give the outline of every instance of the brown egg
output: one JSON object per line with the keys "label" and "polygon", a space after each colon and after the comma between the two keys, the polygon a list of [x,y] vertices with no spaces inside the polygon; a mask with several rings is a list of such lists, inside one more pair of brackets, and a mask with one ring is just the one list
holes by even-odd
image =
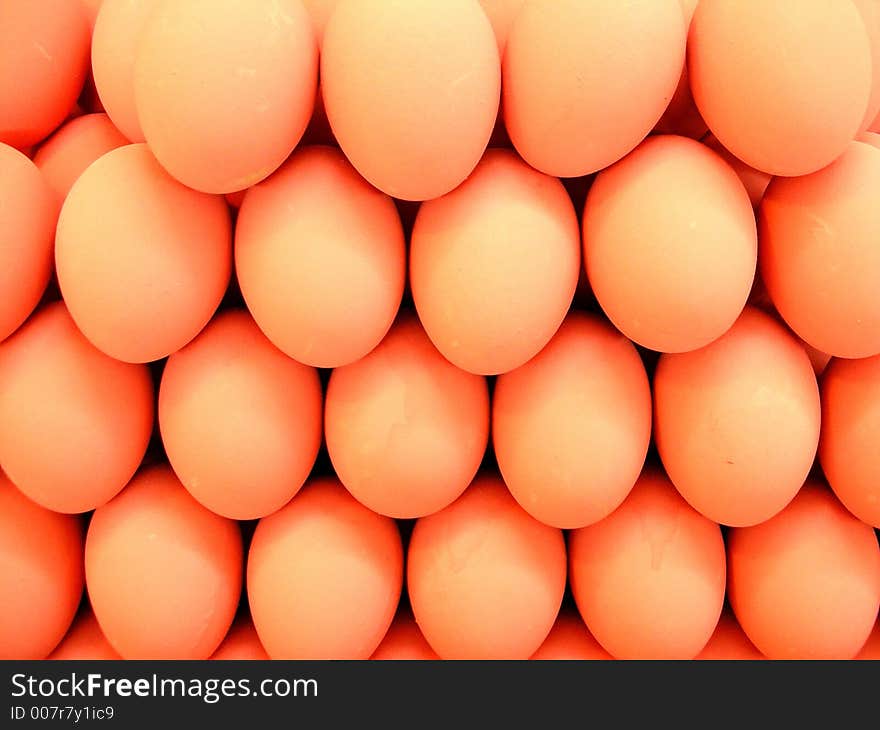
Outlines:
{"label": "brown egg", "polygon": [[491,25],[476,0],[342,0],[325,27],[321,57],[321,79],[327,115],[340,147],[361,175],[380,190],[398,199],[427,200],[446,194],[461,183],[474,169],[488,144],[498,111],[501,75],[498,51]]}
{"label": "brown egg", "polygon": [[524,4],[525,0],[479,0],[482,7],[492,25],[498,45],[500,55],[503,56],[511,25]]}
{"label": "brown egg", "polygon": [[14,336],[0,344],[0,464],[14,483],[33,501],[58,512],[75,513],[91,510],[107,502],[122,489],[135,472],[145,452],[153,427],[153,384],[147,367],[114,360],[95,348],[83,336],[60,301],[40,309]]}
{"label": "brown egg", "polygon": [[0,143],[0,242],[0,342],[12,334],[28,317],[42,296],[52,272],[55,225],[59,207],[48,181],[25,155],[10,146]]}
{"label": "brown egg", "polygon": [[260,521],[253,538],[248,559],[247,589],[253,620],[264,647],[272,659],[368,659],[376,649],[390,626],[399,602],[403,579],[403,553],[400,536],[394,521],[370,511],[355,500],[335,478],[320,478],[308,485],[285,507]]}
{"label": "brown egg", "polygon": [[139,123],[154,155],[170,174],[188,186],[207,193],[228,193],[243,189],[267,177],[285,161],[304,133],[314,105],[318,67],[317,44],[310,19],[300,0],[160,0],[141,32],[134,67],[134,95]]}
{"label": "brown egg", "polygon": [[485,378],[460,370],[436,350],[414,315],[403,315],[377,348],[356,363],[334,370],[328,384],[325,420],[327,448],[336,473],[353,496],[375,512],[397,518],[415,518],[435,512],[452,503],[469,486],[482,461],[489,435],[489,394]]}
{"label": "brown egg", "polygon": [[546,639],[538,650],[532,655],[531,659],[536,660],[609,660],[613,658],[596,640],[589,631],[580,616],[574,611],[563,609]]}
{"label": "brown egg", "polygon": [[34,156],[33,160],[55,192],[61,204],[75,181],[90,164],[109,151],[128,144],[128,140],[116,128],[106,114],[99,113],[80,116],[66,123],[43,144],[39,148]]}
{"label": "brown egg", "polygon": [[599,317],[572,312],[547,346],[529,362],[497,379],[493,399],[493,444],[501,475],[519,504],[537,520],[565,529],[582,527],[604,518],[620,505],[635,483],[643,467],[651,433],[651,392],[644,365],[633,344]]}
{"label": "brown egg", "polygon": [[170,464],[189,492],[207,508],[222,516],[242,520],[258,518],[276,511],[289,501],[304,483],[314,463],[321,441],[322,393],[317,371],[285,356],[270,343],[245,311],[227,311],[217,316],[195,340],[169,358],[162,375],[158,412],[161,435]]}
{"label": "brown egg", "polygon": [[76,102],[87,74],[90,34],[85,12],[79,0],[6,0],[0,4],[0,142],[17,147],[27,147],[42,140],[61,124]]}
{"label": "brown egg", "polygon": [[861,15],[867,31],[871,51],[872,71],[872,84],[866,112],[865,112],[860,129],[863,132],[867,130],[880,111],[880,2],[876,0],[853,0]]}
{"label": "brown egg", "polygon": [[880,277],[880,248],[876,245],[880,232],[880,207],[876,204],[880,189],[880,151],[866,144],[852,142],[834,163],[813,174],[798,178],[776,178],[768,188],[760,208],[761,272],[773,302],[780,314],[797,334],[817,349],[836,357],[859,358],[880,354],[880,298],[877,294]]}
{"label": "brown egg", "polygon": [[696,658],[698,660],[760,660],[766,658],[754,646],[738,624],[732,612],[725,610],[722,614],[717,626],[709,641]]}
{"label": "brown egg", "polygon": [[243,557],[241,535],[237,523],[212,513],[193,499],[167,467],[150,467],[139,473],[122,493],[94,513],[87,534],[85,554],[86,581],[93,610],[108,640],[124,659],[206,659],[215,651],[229,629],[240,599]]}
{"label": "brown egg", "polygon": [[372,656],[371,660],[438,660],[439,656],[431,648],[423,636],[410,611],[399,611],[381,643]]}
{"label": "brown egg", "polygon": [[538,522],[515,503],[500,479],[494,476],[480,476],[457,501],[440,512],[420,519],[415,525],[408,551],[407,580],[409,595],[416,621],[432,648],[444,659],[526,659],[534,654],[551,630],[562,600],[566,575],[565,545],[561,531]]}
{"label": "brown egg", "polygon": [[850,512],[863,521],[880,528],[880,453],[877,448],[880,431],[880,355],[859,360],[834,359],[828,367],[822,382],[822,430],[819,448],[819,456],[823,471],[836,495]]}
{"label": "brown egg", "polygon": [[167,356],[189,342],[210,319],[225,293],[231,271],[231,227],[228,209],[223,198],[193,191],[174,180],[160,167],[145,144],[124,146],[106,154],[88,168],[71,188],[60,215],[56,237],[56,267],[61,292],[77,325],[98,348],[118,359],[130,362],[147,362]]}
{"label": "brown egg", "polygon": [[880,603],[880,550],[874,530],[848,513],[827,489],[809,482],[785,510],[763,524],[731,530],[728,537],[729,573],[729,599],[740,625],[757,648],[770,659],[852,659],[859,651],[872,632]]}
{"label": "brown egg", "polygon": [[0,562],[3,566],[0,581],[0,659],[45,659],[67,632],[79,604],[83,586],[83,537],[79,519],[49,511],[26,499],[0,471]]}
{"label": "brown egg", "polygon": [[688,63],[691,87],[696,104],[711,131],[726,148],[749,166],[773,175],[798,176],[818,171],[844,152],[849,141],[857,134],[865,114],[872,83],[871,50],[864,22],[854,4],[837,0],[768,0],[745,2],[741,0],[700,0],[691,25],[688,47]]}
{"label": "brown egg", "polygon": [[54,660],[61,660],[65,661],[74,660],[121,660],[122,658],[110,644],[104,635],[90,607],[86,607],[80,613],[61,642],[47,659]]}
{"label": "brown egg", "polygon": [[602,521],[571,533],[569,540],[569,571],[572,590],[580,613],[593,635],[612,656],[619,659],[692,659],[705,646],[718,621],[724,600],[726,563],[723,539],[718,525],[696,512],[677,493],[664,474],[652,470],[644,473],[622,505]]}
{"label": "brown egg", "polygon": [[91,50],[91,59],[95,85],[101,102],[114,125],[132,142],[141,142],[145,140],[135,103],[134,88],[134,69],[136,54],[144,27],[159,0],[104,0],[95,22]]}
{"label": "brown egg", "polygon": [[805,351],[780,323],[766,313],[748,306],[734,325],[723,337],[702,349],[689,353],[661,356],[654,378],[654,408],[655,440],[666,471],[678,490],[692,506],[714,521],[733,526],[748,526],[767,520],[784,508],[800,488],[814,463],[820,428],[820,401],[815,375]]}
{"label": "brown egg", "polygon": [[747,192],[733,170],[711,151],[696,141],[678,136],[658,136],[649,138],[625,159],[598,175],[587,196],[583,222],[584,255],[587,274],[599,304],[617,328],[636,343],[660,352],[685,352],[707,345],[727,331],[742,311],[753,282],[757,256],[756,224]]}
{"label": "brown egg", "polygon": [[509,30],[503,68],[504,120],[514,146],[529,164],[546,174],[572,178],[595,172],[621,159],[644,139],[662,116],[679,82],[685,55],[686,30],[678,0],[591,0],[532,0],[524,5]]}
{"label": "brown egg", "polygon": [[490,149],[469,179],[450,194],[420,206],[413,231],[410,255],[410,282],[417,312],[431,340],[444,356],[463,370],[486,375],[506,372],[522,365],[542,349],[560,326],[571,303],[577,283],[580,260],[577,216],[562,183],[527,166],[512,151]]}
{"label": "brown egg", "polygon": [[338,150],[319,146],[299,149],[279,171],[248,191],[236,224],[235,251],[236,271],[244,299],[261,329],[283,352],[305,364],[328,368],[346,365],[366,355],[381,341],[393,322],[403,294],[406,272],[406,251],[403,231],[394,201],[365,182]]}
{"label": "brown egg", "polygon": [[268,660],[269,656],[263,648],[252,622],[249,618],[240,618],[235,621],[221,644],[209,659],[216,660]]}

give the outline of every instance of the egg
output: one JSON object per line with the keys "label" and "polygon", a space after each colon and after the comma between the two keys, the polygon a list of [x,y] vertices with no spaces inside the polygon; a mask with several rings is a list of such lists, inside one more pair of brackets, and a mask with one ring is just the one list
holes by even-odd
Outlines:
{"label": "egg", "polygon": [[871,55],[872,81],[867,108],[859,131],[867,130],[880,111],[880,2],[876,0],[852,0],[862,17],[868,36]]}
{"label": "egg", "polygon": [[16,147],[27,147],[42,140],[63,121],[75,104],[87,74],[90,34],[86,14],[79,0],[8,0],[0,3],[0,142]]}
{"label": "egg", "polygon": [[363,357],[381,341],[393,322],[403,294],[406,272],[406,250],[403,230],[394,201],[365,182],[338,150],[318,146],[299,149],[283,167],[270,178],[248,190],[238,218],[235,235],[235,259],[237,275],[245,301],[263,331],[283,352],[305,364],[330,368],[349,364]]}
{"label": "egg", "polygon": [[817,383],[810,360],[796,340],[771,316],[749,306],[726,334],[711,345],[690,353],[661,356],[654,378],[654,436],[659,453],[671,481],[692,506],[714,521],[733,526],[748,526],[767,520],[784,508],[798,491],[812,467],[818,443],[820,424],[820,403]]}
{"label": "egg", "polygon": [[855,360],[833,359],[821,383],[822,401],[822,428],[819,449],[819,456],[823,471],[836,495],[847,509],[863,521],[875,527],[880,527],[880,454],[877,449],[877,439],[880,434],[880,355],[870,358]]}
{"label": "egg", "polygon": [[[663,115],[655,126],[654,131],[661,134],[676,134],[699,140],[709,131],[696,106],[691,91],[686,62],[684,63],[678,85]],[[698,0],[680,0],[681,9],[684,17],[685,27],[689,29]]]}
{"label": "egg", "polygon": [[303,5],[308,12],[312,22],[319,47],[323,39],[324,30],[329,19],[340,0],[301,0]]}
{"label": "egg", "polygon": [[38,504],[58,512],[75,513],[91,510],[107,502],[122,489],[135,472],[149,443],[153,424],[153,384],[146,366],[117,362],[92,346],[80,333],[61,301],[40,309],[13,337],[0,344],[0,465],[19,489]]}
{"label": "egg", "polygon": [[30,501],[18,491],[0,470],[0,562],[3,566],[0,583],[0,659],[45,659],[67,632],[79,604],[83,587],[83,542],[80,521],[76,518],[47,510]]}
{"label": "egg", "polygon": [[103,0],[95,22],[91,48],[91,63],[97,92],[101,102],[112,122],[127,139],[136,143],[145,141],[135,102],[134,87],[134,69],[136,54],[145,25],[160,0]]}
{"label": "egg", "polygon": [[734,155],[750,166],[772,175],[799,176],[815,172],[836,159],[859,130],[867,108],[872,81],[871,50],[864,22],[854,3],[835,0],[747,0],[700,0],[692,22],[688,47],[688,64],[692,90],[698,109],[714,135]]}
{"label": "egg", "polygon": [[538,650],[530,659],[537,660],[609,660],[613,658],[601,646],[590,633],[580,617],[575,611],[563,609],[546,639]]}
{"label": "egg", "polygon": [[378,647],[390,626],[399,602],[403,579],[403,552],[400,535],[394,521],[370,511],[355,500],[335,478],[319,478],[308,485],[285,507],[260,521],[255,532],[248,559],[247,589],[254,625],[265,648],[272,659],[368,659]]}
{"label": "egg", "polygon": [[564,529],[578,528],[599,521],[615,510],[633,487],[643,467],[651,435],[651,392],[644,366],[634,345],[598,316],[572,312],[547,346],[529,362],[497,378],[493,398],[493,443],[499,469],[511,493],[525,510],[542,522]]}
{"label": "egg", "polygon": [[574,297],[580,263],[577,216],[563,185],[556,179],[533,170],[508,150],[489,150],[472,175],[452,193],[421,205],[415,220],[410,252],[410,283],[418,316],[435,346],[450,361],[464,370],[485,375],[499,374],[519,367],[542,349],[560,326]]}
{"label": "egg", "polygon": [[86,16],[90,29],[93,29],[96,21],[96,19],[104,0],[80,0]]}
{"label": "egg", "polygon": [[81,611],[62,641],[47,659],[68,661],[73,660],[121,660],[122,658],[110,644],[104,635],[91,609],[87,607]]}
{"label": "egg", "polygon": [[230,278],[232,259],[232,236],[228,209],[223,199],[188,189],[169,176],[159,165],[145,144],[123,146],[102,156],[83,173],[70,190],[58,222],[55,253],[57,274],[62,295],[77,325],[95,346],[117,359],[129,362],[146,362],[160,359],[183,347],[204,327],[221,301]]}
{"label": "egg", "polygon": [[880,550],[874,530],[848,513],[828,490],[815,483],[808,483],[785,510],[763,524],[731,530],[728,537],[729,597],[738,621],[754,645],[769,659],[852,659],[859,651],[872,632],[880,603]]}
{"label": "egg", "polygon": [[190,496],[167,466],[155,466],[143,469],[115,499],[95,511],[88,529],[85,551],[86,586],[96,618],[113,648],[125,659],[207,659],[224,639],[235,615],[241,592],[243,555],[239,525],[207,510]]}
{"label": "egg", "polygon": [[620,659],[692,659],[705,646],[719,619],[725,595],[725,549],[719,526],[694,510],[679,495],[664,474],[650,469],[644,473],[622,505],[604,520],[571,533],[569,539],[569,573],[572,590],[579,612],[595,638],[614,657]]}
{"label": "egg", "polygon": [[417,623],[431,647],[442,659],[526,659],[534,654],[550,632],[560,608],[566,581],[566,552],[561,531],[538,522],[519,507],[497,475],[480,475],[460,498],[446,509],[416,521],[409,546],[407,564],[407,582],[411,604]]}
{"label": "egg", "polygon": [[760,660],[765,658],[754,646],[745,634],[730,611],[725,610],[722,614],[717,626],[709,641],[697,657],[698,660]]}
{"label": "egg", "polygon": [[436,350],[415,316],[404,314],[381,344],[367,356],[350,365],[334,370],[328,384],[325,415],[326,444],[335,472],[352,495],[371,510],[395,518],[416,518],[435,512],[449,505],[466,489],[478,471],[488,442],[490,412],[488,387],[485,378],[458,369]]}
{"label": "egg", "polygon": [[40,301],[52,272],[55,227],[59,206],[47,179],[26,155],[5,144],[0,144],[0,259],[0,342],[13,333],[25,320]]}
{"label": "egg", "polygon": [[751,167],[737,158],[721,145],[713,135],[709,134],[706,138],[702,139],[702,143],[711,149],[723,159],[734,171],[740,179],[748,194],[754,209],[758,207],[771,181],[773,176]]}
{"label": "egg", "polygon": [[880,621],[875,626],[868,639],[860,651],[854,659],[861,660],[880,660]]}
{"label": "egg", "polygon": [[366,180],[388,195],[407,200],[426,200],[444,195],[464,181],[478,163],[490,139],[498,111],[501,75],[498,51],[492,26],[476,0],[341,0],[325,27],[321,57],[321,81],[328,120],[343,152]]}
{"label": "egg", "polygon": [[799,336],[816,348],[835,357],[862,358],[880,354],[880,300],[877,296],[877,283],[880,279],[880,248],[876,244],[880,231],[880,209],[876,200],[880,185],[880,150],[854,141],[834,163],[814,174],[794,179],[777,178],[769,186],[761,206],[759,224],[761,241],[760,268],[769,293],[779,313]]}
{"label": "egg", "polygon": [[158,416],[162,439],[171,466],[191,495],[210,510],[227,518],[242,520],[255,519],[276,511],[290,500],[305,481],[315,461],[321,441],[322,395],[318,372],[291,359],[275,348],[262,334],[247,312],[231,310],[218,315],[192,342],[169,358],[162,375],[158,407]]}
{"label": "egg", "polygon": [[37,150],[33,160],[55,192],[60,206],[74,182],[90,164],[111,150],[128,144],[128,140],[116,128],[105,113],[83,115],[68,122],[56,132]]}
{"label": "egg", "polygon": [[503,56],[511,25],[524,4],[525,0],[478,0],[490,21],[497,40],[500,55]]}
{"label": "egg", "polygon": [[438,660],[439,658],[424,638],[410,611],[402,611],[398,613],[381,643],[372,656],[371,660]]}
{"label": "egg", "polygon": [[715,154],[694,140],[676,136],[652,136],[618,164],[600,173],[588,192],[583,219],[583,241],[586,270],[596,298],[614,325],[637,344],[663,352],[684,352],[703,347],[724,334],[743,310],[752,285],[757,259],[756,223],[748,194],[734,171]]}
{"label": "egg", "polygon": [[145,138],[159,162],[171,175],[189,187],[208,193],[228,193],[243,189],[267,177],[283,163],[303,135],[313,108],[317,83],[318,62],[317,43],[308,13],[299,0],[161,0],[143,27],[134,62],[134,92],[136,111]]}
{"label": "egg", "polygon": [[249,618],[243,617],[235,621],[221,644],[209,659],[216,660],[268,660],[269,656],[263,648],[252,622]]}
{"label": "egg", "polygon": [[527,163],[547,174],[562,177],[574,177],[593,173],[621,159],[646,137],[664,113],[680,79],[685,55],[686,29],[679,0],[589,0],[529,0],[517,15],[508,33],[503,72],[504,120],[514,146]]}

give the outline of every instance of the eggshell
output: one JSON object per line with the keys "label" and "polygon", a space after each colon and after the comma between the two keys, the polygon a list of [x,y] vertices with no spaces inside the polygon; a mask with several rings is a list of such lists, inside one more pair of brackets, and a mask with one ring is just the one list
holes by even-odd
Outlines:
{"label": "eggshell", "polygon": [[854,659],[861,660],[880,660],[880,623],[876,623],[868,639],[858,654]]}
{"label": "eggshell", "polygon": [[407,580],[409,595],[416,621],[432,648],[444,659],[527,659],[538,649],[552,628],[562,600],[566,577],[565,545],[561,531],[534,520],[513,499],[499,478],[489,475],[478,477],[459,499],[442,511],[418,520],[413,530],[408,553]]}
{"label": "eggshell", "polygon": [[547,346],[538,355],[517,369],[498,377],[493,396],[493,443],[499,469],[511,493],[528,513],[546,524],[566,529],[582,527],[602,519],[617,508],[632,488],[643,467],[651,435],[651,391],[643,363],[632,343],[597,316],[572,312]]}
{"label": "eggshell", "polygon": [[105,113],[85,115],[75,118],[64,125],[56,132],[37,150],[33,160],[55,192],[61,205],[74,182],[90,164],[109,151],[128,144],[128,140],[116,128]]}
{"label": "eggshell", "polygon": [[731,154],[713,135],[709,134],[707,138],[702,139],[702,143],[711,149],[723,159],[734,171],[740,179],[748,194],[754,209],[758,207],[771,181],[773,176],[751,167]]}
{"label": "eggshell", "polygon": [[746,164],[772,175],[801,176],[820,170],[840,155],[858,132],[867,108],[872,82],[871,51],[864,21],[853,3],[832,0],[700,0],[692,22],[688,46],[688,61],[691,87],[696,104],[710,129],[723,145]]}
{"label": "eggshell", "polygon": [[[696,107],[690,87],[689,77],[686,63],[684,63],[678,85],[663,115],[655,126],[654,131],[661,134],[676,134],[699,140],[706,134],[708,128]],[[698,0],[679,0],[686,28],[690,26]]]}
{"label": "eggshell", "polygon": [[580,617],[576,612],[563,609],[546,639],[538,650],[530,659],[537,660],[609,660],[614,658],[606,652],[590,633]]}
{"label": "eggshell", "polygon": [[696,659],[701,660],[760,660],[765,658],[754,646],[740,627],[732,613],[726,610],[722,614],[717,626],[711,638]]}
{"label": "eggshell", "polygon": [[862,17],[867,32],[871,54],[872,82],[866,111],[864,115],[860,129],[863,132],[867,130],[880,111],[880,0],[852,0]]}
{"label": "eggshell", "polygon": [[425,639],[410,612],[406,611],[398,613],[381,643],[372,656],[372,660],[438,660],[439,658]]}
{"label": "eggshell", "polygon": [[373,513],[354,499],[335,478],[321,478],[306,486],[287,506],[260,521],[255,532],[248,560],[248,593],[253,620],[264,647],[272,659],[368,659],[373,653],[388,630],[398,605],[403,579],[403,552],[399,533],[393,520]]}
{"label": "eggshell", "polygon": [[26,155],[0,142],[0,259],[0,342],[12,334],[25,320],[41,299],[52,271],[55,224],[58,213],[58,204],[46,178]]}
{"label": "eggshell", "polygon": [[60,641],[70,625],[80,601],[83,585],[82,557],[83,553],[82,528],[77,518],[52,512],[37,505],[24,497],[0,470],[0,563],[3,567],[0,580],[0,659],[45,659]]}
{"label": "eggshell", "polygon": [[880,184],[880,151],[862,143],[851,143],[839,159],[819,172],[796,179],[777,178],[769,186],[761,206],[759,222],[761,242],[760,261],[762,275],[773,302],[780,314],[797,334],[817,349],[837,357],[862,358],[880,353],[880,299],[877,295],[880,278],[880,206],[876,205]]}
{"label": "eggshell", "polygon": [[65,661],[74,660],[121,660],[122,658],[113,648],[104,635],[91,609],[87,607],[82,610],[61,642],[47,659],[54,660],[61,660]]}
{"label": "eggshell", "polygon": [[654,435],[659,454],[673,483],[688,502],[708,518],[727,525],[748,526],[767,520],[784,508],[801,487],[814,462],[820,429],[820,401],[814,371],[805,352],[783,326],[770,316],[749,306],[726,335],[705,348],[690,353],[661,356],[654,378]]}
{"label": "eggshell", "polygon": [[145,145],[128,145],[107,153],[88,168],[71,188],[60,215],[56,236],[56,268],[62,295],[77,325],[97,347],[115,358],[129,362],[147,362],[165,357],[188,343],[207,324],[225,293],[231,271],[231,223],[224,199],[190,190],[171,178],[159,165]]}
{"label": "eggshell", "polygon": [[277,173],[248,191],[236,225],[236,271],[244,298],[261,329],[284,352],[303,363],[321,367],[339,367],[363,357],[381,341],[393,322],[403,294],[406,272],[406,254],[403,230],[393,201],[363,180],[338,150],[319,146],[299,149]]}
{"label": "eggshell", "polygon": [[87,533],[85,553],[86,582],[93,610],[108,640],[124,659],[206,659],[217,649],[232,623],[240,599],[243,560],[241,536],[237,523],[208,511],[190,496],[168,467],[158,466],[142,470],[122,493],[94,513]]}
{"label": "eggshell", "polygon": [[478,0],[491,23],[498,44],[499,54],[503,56],[511,25],[524,4],[525,0]]}
{"label": "eggshell", "polygon": [[415,518],[435,512],[452,503],[469,486],[481,463],[488,442],[490,413],[488,385],[483,377],[460,370],[437,352],[414,315],[404,315],[376,349],[359,361],[333,371],[328,386],[326,404],[326,436],[328,451],[336,474],[354,497],[373,511],[396,518]]}
{"label": "eggshell", "polygon": [[216,660],[268,660],[269,657],[261,643],[252,622],[249,618],[240,618],[235,621],[221,644],[209,659]]}
{"label": "eggshell", "polygon": [[577,217],[563,184],[530,168],[508,150],[490,150],[467,181],[450,194],[423,204],[418,211],[412,236],[410,256],[410,282],[417,312],[431,340],[445,357],[464,370],[480,374],[499,374],[519,367],[542,349],[560,326],[571,303],[577,283],[580,263]]}
{"label": "eggshell", "polygon": [[880,604],[880,552],[874,530],[848,513],[825,488],[809,482],[785,510],[760,525],[732,530],[728,536],[729,578],[729,598],[740,625],[758,649],[770,659],[851,659],[858,653],[872,631]]}
{"label": "eggshell", "polygon": [[100,100],[112,122],[131,142],[144,142],[145,138],[136,108],[134,89],[134,65],[142,34],[147,21],[160,0],[104,0],[95,22],[91,48],[91,61],[95,84]]}
{"label": "eggshell", "polygon": [[138,117],[145,137],[157,159],[170,174],[191,188],[210,193],[228,193],[243,189],[267,177],[284,162],[303,135],[314,105],[318,65],[317,45],[310,19],[300,0],[161,0],[143,28],[134,65],[134,94]]}
{"label": "eggshell", "polygon": [[492,27],[476,0],[342,0],[326,25],[321,53],[321,76],[326,113],[341,148],[357,170],[373,185],[393,197],[409,200],[426,200],[441,196],[455,188],[473,171],[488,143],[498,111],[501,72],[497,46]]}
{"label": "eggshell", "polygon": [[705,646],[719,619],[725,594],[725,552],[720,527],[691,508],[677,493],[667,478],[661,472],[647,471],[641,477],[628,497],[616,511],[598,523],[572,532],[569,538],[569,571],[572,590],[579,611],[593,635],[612,656],[619,659],[692,659]]}
{"label": "eggshell", "polygon": [[90,35],[86,15],[79,0],[6,0],[0,4],[0,142],[17,147],[26,147],[39,142],[64,120],[78,97],[87,73]]}
{"label": "eggshell", "polygon": [[822,381],[822,428],[819,453],[822,468],[834,492],[846,508],[861,520],[880,528],[880,452],[877,447],[880,434],[880,356],[858,360],[832,360]]}
{"label": "eggshell", "polygon": [[583,220],[584,255],[587,274],[599,304],[617,328],[636,343],[661,352],[685,352],[707,345],[728,330],[743,309],[753,282],[757,257],[757,236],[754,216],[747,192],[733,170],[711,151],[694,140],[676,136],[651,137],[618,164],[599,174],[588,193]]}
{"label": "eggshell", "polygon": [[255,519],[271,513],[285,505],[304,483],[314,463],[321,443],[322,396],[318,372],[285,356],[266,339],[246,311],[227,311],[217,316],[195,340],[169,358],[162,376],[158,412],[162,438],[170,464],[191,495],[213,512],[232,519]]}
{"label": "eggshell", "polygon": [[663,114],[680,80],[685,54],[686,30],[678,0],[590,0],[529,0],[518,13],[508,35],[503,72],[504,120],[514,146],[527,163],[548,175],[574,177],[596,172],[622,158],[647,136]]}
{"label": "eggshell", "polygon": [[116,361],[93,347],[80,333],[61,301],[43,307],[12,337],[0,346],[0,463],[9,477],[28,497],[46,508],[67,513],[85,512],[105,503],[120,491],[135,472],[149,443],[153,422],[153,385],[147,367]]}

